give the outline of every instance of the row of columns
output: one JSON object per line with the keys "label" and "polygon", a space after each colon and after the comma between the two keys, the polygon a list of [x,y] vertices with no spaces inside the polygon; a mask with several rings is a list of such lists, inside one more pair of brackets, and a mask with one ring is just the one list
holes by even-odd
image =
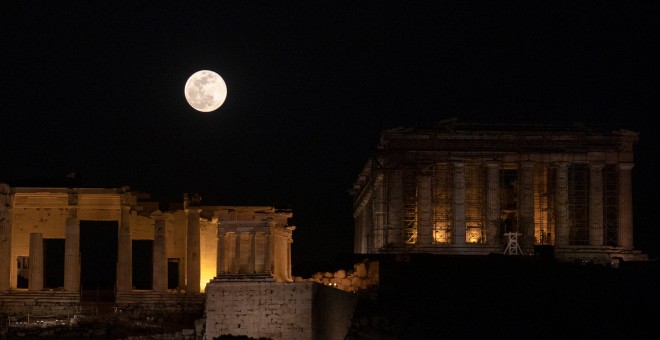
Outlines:
{"label": "row of columns", "polygon": [[[69,207],[69,216],[66,221],[65,245],[64,280],[64,289],[68,291],[78,291],[80,287],[80,225],[76,215],[76,209]],[[130,291],[132,287],[132,243],[130,225],[130,206],[123,206],[119,223],[117,278],[117,291]],[[164,217],[160,214],[155,214],[153,254],[153,292],[167,292],[167,265],[166,242],[166,226]],[[43,237],[41,233],[30,233],[29,257],[30,261],[29,273],[28,290],[43,290],[44,280],[43,282],[44,268]],[[199,277],[196,286],[199,293]]]}
{"label": "row of columns", "polygon": [[[217,274],[270,274],[272,270],[272,260],[273,246],[270,233],[266,231],[240,230],[228,231],[224,228],[219,228],[217,244]],[[257,235],[261,235],[263,242],[263,260],[264,265],[263,270],[257,273],[256,269],[257,249]],[[241,254],[241,241],[244,235],[248,235],[249,239],[249,249],[246,270],[240,271],[245,258]],[[227,251],[231,242],[234,242],[234,252],[233,256],[228,256]]]}
{"label": "row of columns", "polygon": [[[281,238],[276,250],[271,226],[259,231],[253,229],[226,232],[220,227],[218,237],[217,274],[270,274],[274,271],[279,281],[291,281],[291,241],[290,234],[293,227],[286,227],[282,233],[290,236]],[[68,291],[80,291],[80,225],[75,208],[70,208],[66,223],[64,277],[64,288]],[[125,205],[122,209],[119,225],[117,279],[117,291],[130,291],[132,287],[132,273],[130,207]],[[161,213],[152,214],[155,220],[153,254],[153,290],[157,292],[167,292],[167,284],[166,223]],[[200,209],[188,209],[188,261],[186,267],[187,280],[186,292],[199,292],[199,215]],[[30,237],[30,254],[29,290],[43,290],[43,273],[43,237],[41,233],[32,233]],[[245,259],[241,255],[241,235],[249,235],[249,250],[247,260],[247,268],[240,270]],[[259,262],[264,264],[263,269],[257,272],[257,235],[263,240],[263,258]],[[235,252],[233,258],[224,256],[229,242],[235,242]],[[283,255],[274,263],[274,252]]]}
{"label": "row of columns", "polygon": [[[519,198],[518,203],[519,225],[523,235],[524,245],[530,247],[535,243],[534,236],[534,162],[521,162],[519,170]],[[631,175],[632,163],[621,163],[618,165],[619,173],[618,225],[619,231],[619,246],[632,249],[633,245],[632,232],[632,189]],[[589,245],[600,246],[604,245],[603,228],[603,164],[590,164],[589,215]],[[418,220],[417,245],[428,245],[433,243],[433,189],[432,174],[423,172],[417,178],[417,216]],[[496,162],[486,162],[486,239],[488,244],[499,244],[499,221],[500,217],[499,176],[500,163]],[[555,209],[556,235],[555,244],[559,246],[569,245],[568,169],[570,162],[557,162],[556,167],[556,200]],[[465,164],[461,162],[453,162],[452,193],[452,224],[453,244],[465,245],[466,218],[465,213]],[[401,171],[396,171],[390,182],[390,194],[388,219],[390,225],[398,225],[403,208]],[[384,239],[391,243],[402,243],[400,237],[386,228]]]}

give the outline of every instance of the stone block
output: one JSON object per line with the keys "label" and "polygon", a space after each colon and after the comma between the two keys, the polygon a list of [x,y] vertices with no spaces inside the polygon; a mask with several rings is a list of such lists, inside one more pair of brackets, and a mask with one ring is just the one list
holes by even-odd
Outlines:
{"label": "stone block", "polygon": [[340,284],[345,287],[350,287],[352,284],[352,280],[349,278],[343,278],[342,280],[341,278]]}
{"label": "stone block", "polygon": [[354,265],[355,270],[355,274],[354,275],[358,277],[367,277],[367,269],[365,263],[359,263]]}
{"label": "stone block", "polygon": [[346,271],[344,270],[338,270],[334,275],[335,278],[342,279],[346,277]]}

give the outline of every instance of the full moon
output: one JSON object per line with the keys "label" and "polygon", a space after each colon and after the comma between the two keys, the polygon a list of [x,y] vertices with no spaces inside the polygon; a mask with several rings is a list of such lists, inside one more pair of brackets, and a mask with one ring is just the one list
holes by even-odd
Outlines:
{"label": "full moon", "polygon": [[207,70],[201,70],[190,76],[185,85],[184,91],[187,102],[196,110],[203,112],[210,112],[219,108],[224,102],[227,96],[227,87],[223,79],[215,72]]}

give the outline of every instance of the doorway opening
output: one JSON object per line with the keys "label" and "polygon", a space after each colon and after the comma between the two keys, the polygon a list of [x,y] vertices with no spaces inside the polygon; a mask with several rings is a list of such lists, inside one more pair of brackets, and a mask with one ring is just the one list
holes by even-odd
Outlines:
{"label": "doorway opening", "polygon": [[65,239],[43,239],[43,244],[44,284],[44,288],[49,289],[57,289],[64,286],[64,269]]}
{"label": "doorway opening", "polygon": [[179,274],[180,258],[168,258],[168,290],[175,291],[179,292]]}
{"label": "doorway opening", "polygon": [[153,265],[152,259],[153,257],[153,240],[132,240],[132,275],[133,289],[140,290],[152,290]]}
{"label": "doorway opening", "polygon": [[81,291],[81,301],[114,302],[115,294],[118,237],[118,221],[80,221],[80,245],[81,267],[80,277]]}

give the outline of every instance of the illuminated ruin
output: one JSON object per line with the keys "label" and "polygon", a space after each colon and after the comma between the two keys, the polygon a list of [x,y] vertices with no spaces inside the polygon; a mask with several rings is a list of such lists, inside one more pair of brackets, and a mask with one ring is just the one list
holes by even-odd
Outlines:
{"label": "illuminated ruin", "polygon": [[[112,262],[110,282],[100,288],[114,292],[117,302],[138,300],[141,292],[198,294],[203,291],[206,284],[220,274],[262,275],[278,282],[292,282],[290,256],[293,227],[287,224],[292,214],[287,210],[278,210],[268,206],[203,206],[197,196],[186,197],[180,207],[160,212],[158,202],[150,202],[147,194],[132,192],[128,188],[106,189],[76,188],[34,188],[14,187],[0,183],[0,293],[27,291],[75,292],[73,299],[80,299],[86,289],[97,289],[98,283],[93,287],[84,287],[87,264],[101,267],[103,258],[111,258]],[[101,243],[113,243],[112,250],[93,260],[80,251],[85,246],[81,231],[89,234],[91,229],[106,230]],[[142,267],[135,269],[134,253],[152,260],[140,259]],[[134,272],[146,268],[149,273]],[[141,277],[141,283],[134,282],[135,277]]]}
{"label": "illuminated ruin", "polygon": [[[148,195],[125,188],[108,189],[11,187],[0,183],[0,314],[10,318],[13,327],[37,327],[46,323],[74,325],[87,306],[95,309],[97,315],[106,314],[122,320],[161,320],[160,324],[175,322],[188,325],[196,318],[194,332],[200,335],[202,324],[208,337],[230,334],[275,338],[318,339],[342,339],[351,325],[351,318],[357,299],[355,295],[317,282],[294,282],[291,267],[292,226],[288,225],[292,212],[267,206],[204,206],[197,195],[186,196],[180,206],[161,211],[158,202],[151,202]],[[357,278],[360,287],[368,284]]]}
{"label": "illuminated ruin", "polygon": [[633,145],[638,139],[638,133],[625,130],[614,131],[593,129],[577,124],[570,126],[524,125],[476,125],[447,120],[435,127],[426,129],[398,128],[386,130],[382,133],[377,151],[367,162],[354,185],[355,253],[381,253],[424,252],[440,254],[477,254],[502,253],[506,247],[504,233],[521,233],[518,241],[524,253],[532,255],[536,246],[551,247],[556,258],[564,260],[587,259],[603,263],[619,259],[643,259],[644,255],[633,248],[632,183]]}

